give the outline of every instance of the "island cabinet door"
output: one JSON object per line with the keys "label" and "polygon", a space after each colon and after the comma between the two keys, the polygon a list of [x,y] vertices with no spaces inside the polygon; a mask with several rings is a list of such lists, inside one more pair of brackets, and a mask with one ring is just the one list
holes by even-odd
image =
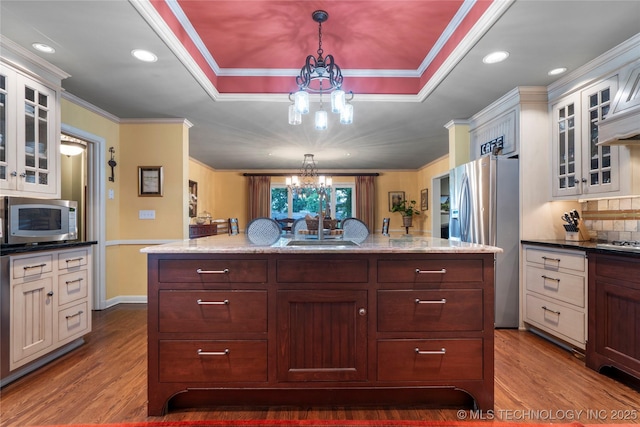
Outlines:
{"label": "island cabinet door", "polygon": [[277,292],[277,304],[278,380],[282,382],[363,381],[367,379],[367,290],[283,290]]}

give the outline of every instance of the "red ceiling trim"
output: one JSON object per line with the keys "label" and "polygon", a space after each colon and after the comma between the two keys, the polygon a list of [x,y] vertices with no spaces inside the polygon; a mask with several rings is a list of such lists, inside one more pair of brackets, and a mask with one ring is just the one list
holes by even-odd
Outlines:
{"label": "red ceiling trim", "polygon": [[[288,93],[296,89],[292,76],[218,76],[207,61],[170,8],[164,0],[150,0],[153,6],[190,55],[220,93]],[[459,44],[487,10],[494,0],[478,0],[471,9],[424,72],[419,78],[397,77],[349,77],[349,89],[359,94],[390,94],[415,95],[425,86]]]}
{"label": "red ceiling trim", "polygon": [[[260,77],[236,76],[220,76],[218,79],[218,84],[217,88],[220,93],[238,93],[261,94],[267,93],[276,94],[288,93],[297,90],[294,79],[288,76],[281,76],[277,77],[269,76]],[[349,87],[344,89],[352,91],[357,94],[385,94],[414,95],[420,90],[420,78],[414,78],[360,77],[362,78],[349,78]]]}
{"label": "red ceiling trim", "polygon": [[449,38],[443,47],[438,53],[434,59],[421,76],[420,81],[420,88],[424,87],[458,46],[465,37],[477,23],[493,2],[495,0],[478,0],[467,14],[460,24]]}
{"label": "red ceiling trim", "polygon": [[151,0],[151,3],[158,13],[193,59],[209,79],[213,85],[217,87],[218,81],[218,77],[186,31],[174,14],[168,5],[164,0]]}

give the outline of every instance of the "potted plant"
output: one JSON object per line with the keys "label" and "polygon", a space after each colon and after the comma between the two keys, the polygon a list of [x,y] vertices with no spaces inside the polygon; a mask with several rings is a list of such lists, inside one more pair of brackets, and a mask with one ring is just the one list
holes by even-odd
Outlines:
{"label": "potted plant", "polygon": [[412,226],[412,219],[414,215],[419,215],[420,211],[414,207],[418,203],[414,200],[409,201],[405,199],[399,202],[392,207],[392,212],[398,212],[402,215],[403,219],[403,226],[408,227]]}

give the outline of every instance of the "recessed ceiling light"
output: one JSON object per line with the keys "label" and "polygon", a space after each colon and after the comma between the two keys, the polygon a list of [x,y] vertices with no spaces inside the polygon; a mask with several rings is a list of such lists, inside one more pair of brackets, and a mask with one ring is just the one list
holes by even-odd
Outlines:
{"label": "recessed ceiling light", "polygon": [[55,49],[47,44],[41,43],[36,42],[31,45],[37,50],[46,53],[54,53],[55,51]]}
{"label": "recessed ceiling light", "polygon": [[497,51],[489,54],[484,57],[482,61],[487,64],[491,64],[501,62],[505,60],[509,55],[509,53],[505,51]]}
{"label": "recessed ceiling light", "polygon": [[149,51],[141,49],[134,49],[131,53],[134,57],[144,62],[156,62],[158,59],[156,55]]}
{"label": "recessed ceiling light", "polygon": [[565,67],[561,67],[550,70],[548,73],[548,75],[552,76],[561,74],[567,71],[567,68]]}

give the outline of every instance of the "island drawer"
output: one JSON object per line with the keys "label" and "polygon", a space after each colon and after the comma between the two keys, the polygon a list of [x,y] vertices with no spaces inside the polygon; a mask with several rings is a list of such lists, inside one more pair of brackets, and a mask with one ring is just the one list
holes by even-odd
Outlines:
{"label": "island drawer", "polygon": [[531,294],[527,294],[525,304],[525,321],[541,328],[547,330],[563,339],[569,339],[581,343],[585,343],[585,313],[554,302],[537,297]]}
{"label": "island drawer", "polygon": [[570,274],[558,271],[549,271],[542,268],[527,265],[525,268],[526,279],[525,281],[527,290],[531,291],[573,304],[580,307],[585,307],[586,296],[585,295],[585,284],[586,278],[582,275],[578,275]]}
{"label": "island drawer", "polygon": [[408,332],[431,331],[479,331],[483,329],[483,289],[456,290],[379,290],[377,299],[378,307],[378,332],[393,332],[404,331]]}
{"label": "island drawer", "polygon": [[158,376],[160,382],[198,383],[223,382],[267,382],[267,342],[262,340],[249,341],[235,340],[216,341],[212,340],[160,340],[158,344],[159,369]]}
{"label": "island drawer", "polygon": [[312,259],[306,258],[304,259],[279,259],[277,262],[276,272],[277,282],[282,283],[364,283],[368,282],[368,260],[364,259]]}
{"label": "island drawer", "polygon": [[190,282],[223,283],[265,283],[267,280],[267,260],[217,259],[164,259],[158,261],[158,281],[170,283]]}
{"label": "island drawer", "polygon": [[566,269],[582,272],[586,272],[586,254],[581,251],[562,251],[525,247],[525,259],[527,263],[532,263],[537,264],[542,268],[553,270]]}
{"label": "island drawer", "polygon": [[182,291],[160,290],[159,295],[159,332],[165,333],[174,332],[214,333],[225,332],[245,333],[250,332],[267,332],[267,291]]}
{"label": "island drawer", "polygon": [[22,257],[12,257],[12,266],[13,278],[17,279],[33,277],[37,277],[43,274],[52,272],[53,266],[53,256],[50,254],[45,255]]}
{"label": "island drawer", "polygon": [[88,283],[87,270],[84,269],[61,275],[58,278],[58,287],[57,291],[58,299],[58,305],[63,305],[87,297],[88,293]]}
{"label": "island drawer", "polygon": [[483,339],[468,339],[380,340],[377,345],[378,352],[377,379],[381,381],[429,381],[462,379],[467,380],[478,380],[483,379]]}
{"label": "island drawer", "polygon": [[445,259],[439,260],[435,259],[383,260],[378,260],[378,282],[383,283],[422,283],[467,282],[482,282],[484,279],[484,262],[480,259],[463,259]]}

